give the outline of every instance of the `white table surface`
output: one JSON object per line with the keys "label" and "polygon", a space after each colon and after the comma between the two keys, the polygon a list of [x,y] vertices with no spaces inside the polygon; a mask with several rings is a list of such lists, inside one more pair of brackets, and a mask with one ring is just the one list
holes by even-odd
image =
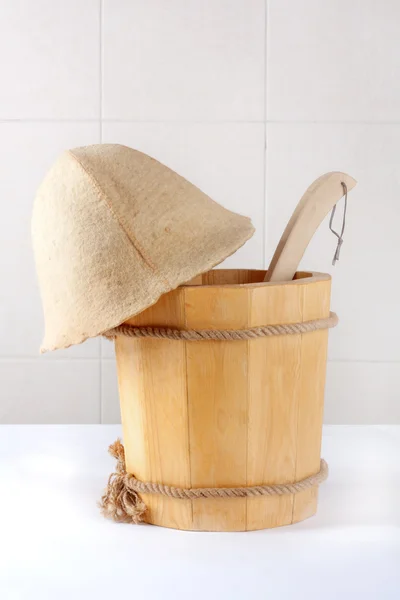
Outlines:
{"label": "white table surface", "polygon": [[328,426],[324,428],[323,455],[330,464],[330,479],[321,487],[318,515],[297,525],[265,531],[242,533],[206,533],[184,532],[143,525],[116,524],[102,518],[96,505],[115,462],[107,453],[107,446],[120,435],[120,426],[26,426],[0,426],[0,599],[5,600],[64,600],[133,598],[186,600],[255,598],[325,600],[361,599],[399,600],[400,593],[400,426]]}

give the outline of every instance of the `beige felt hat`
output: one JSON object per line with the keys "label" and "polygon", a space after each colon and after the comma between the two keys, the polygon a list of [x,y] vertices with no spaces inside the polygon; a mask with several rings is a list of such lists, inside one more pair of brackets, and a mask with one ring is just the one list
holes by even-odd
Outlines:
{"label": "beige felt hat", "polygon": [[193,185],[165,166],[145,154],[121,145],[105,144],[78,148],[65,152],[57,161],[45,178],[39,189],[35,200],[32,221],[32,230],[35,258],[45,317],[45,333],[41,351],[53,350],[80,343],[118,325],[156,302],[160,296],[215,266],[242,246],[255,233],[250,219],[224,209]]}

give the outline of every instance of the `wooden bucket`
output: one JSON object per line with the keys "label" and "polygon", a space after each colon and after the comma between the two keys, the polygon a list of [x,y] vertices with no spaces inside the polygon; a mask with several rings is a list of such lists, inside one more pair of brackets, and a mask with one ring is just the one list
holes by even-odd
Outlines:
{"label": "wooden bucket", "polygon": [[[116,337],[116,355],[127,471],[141,480],[188,488],[250,486],[298,481],[319,471],[328,329],[305,334],[277,336],[243,341],[181,341]],[[330,275],[298,272],[294,281],[283,283],[263,283],[265,271],[239,270],[214,270],[163,296],[154,306],[126,322],[133,325],[166,326],[182,329],[241,329],[263,325],[296,323],[330,316]],[[317,507],[317,486],[293,495],[250,498],[211,498],[184,500],[143,493],[142,498],[148,508],[146,519],[151,524],[187,530],[232,531],[256,530],[295,523],[315,514]]]}

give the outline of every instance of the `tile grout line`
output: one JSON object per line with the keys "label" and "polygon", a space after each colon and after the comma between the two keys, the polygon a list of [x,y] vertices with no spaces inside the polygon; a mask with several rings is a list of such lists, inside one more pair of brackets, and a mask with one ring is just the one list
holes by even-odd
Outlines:
{"label": "tile grout line", "polygon": [[[100,0],[99,9],[99,139],[101,144],[103,140],[103,125],[102,121],[103,115],[103,7],[103,0]],[[103,424],[103,357],[102,339],[100,336],[99,341],[99,415],[99,420],[100,424]]]}
{"label": "tile grout line", "polygon": [[[104,123],[132,123],[155,124],[205,125],[204,124],[216,125],[221,124],[263,124],[265,119],[184,119],[186,120],[165,118],[155,119],[146,119],[128,118],[101,118]],[[15,123],[90,123],[99,123],[99,117],[73,118],[49,118],[45,117],[31,118],[0,118],[0,123]]]}
{"label": "tile grout line", "polygon": [[[40,361],[40,364],[66,363],[77,362],[92,362],[99,361],[99,355],[95,356],[83,357],[75,356],[59,358],[44,359],[43,357],[27,356],[14,356],[0,357],[0,363],[14,363],[23,362],[27,363],[31,362],[34,363]],[[115,362],[115,358],[111,357],[103,357],[102,360],[104,361]]]}
{"label": "tile grout line", "polygon": [[400,120],[363,120],[351,119],[347,120],[323,119],[292,119],[266,119],[267,124],[303,125],[354,125],[400,125]]}
{"label": "tile grout line", "polygon": [[[99,361],[99,356],[85,357],[84,356],[80,357],[57,358],[45,359],[40,356],[4,356],[0,358],[0,363],[12,363],[23,362],[27,363],[31,362],[34,363],[39,361],[43,364],[53,364],[65,362],[70,363],[71,361],[75,362],[80,361],[82,362]],[[356,363],[361,364],[372,364],[395,365],[400,364],[400,359],[392,359],[386,360],[382,359],[342,359],[328,359],[327,363],[348,364]],[[116,362],[115,357],[102,356],[102,362]]]}
{"label": "tile grout line", "polygon": [[387,121],[381,120],[311,120],[304,119],[294,120],[260,119],[234,119],[236,120],[212,119],[199,120],[193,119],[181,120],[161,119],[105,118],[99,119],[99,117],[75,118],[50,118],[0,118],[0,124],[34,124],[53,123],[57,124],[80,123],[109,123],[120,123],[181,125],[242,125],[251,124],[314,125],[360,125],[383,126],[395,126],[400,125],[400,120],[391,120]]}
{"label": "tile grout line", "polygon": [[100,133],[100,143],[102,143],[102,136],[103,132],[102,130],[103,110],[103,12],[104,8],[103,4],[103,0],[100,0],[99,11],[99,74],[99,111]]}
{"label": "tile grout line", "polygon": [[264,146],[263,151],[264,165],[263,198],[263,268],[267,269],[266,259],[267,251],[266,246],[267,248],[267,83],[268,79],[267,74],[267,70],[268,66],[267,61],[268,41],[267,43],[268,31],[268,0],[265,0],[264,11],[265,9],[264,22]]}

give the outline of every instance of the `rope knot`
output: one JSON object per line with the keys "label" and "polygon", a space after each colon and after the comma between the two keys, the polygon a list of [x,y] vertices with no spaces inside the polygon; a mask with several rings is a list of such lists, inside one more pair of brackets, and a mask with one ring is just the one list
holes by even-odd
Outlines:
{"label": "rope knot", "polygon": [[106,490],[101,499],[100,506],[102,514],[107,518],[111,519],[118,522],[132,522],[135,524],[142,522],[146,511],[146,507],[137,493],[128,486],[126,479],[130,477],[126,472],[124,448],[119,438],[109,448],[109,452],[113,457],[117,459],[116,472],[112,473],[109,478]]}

